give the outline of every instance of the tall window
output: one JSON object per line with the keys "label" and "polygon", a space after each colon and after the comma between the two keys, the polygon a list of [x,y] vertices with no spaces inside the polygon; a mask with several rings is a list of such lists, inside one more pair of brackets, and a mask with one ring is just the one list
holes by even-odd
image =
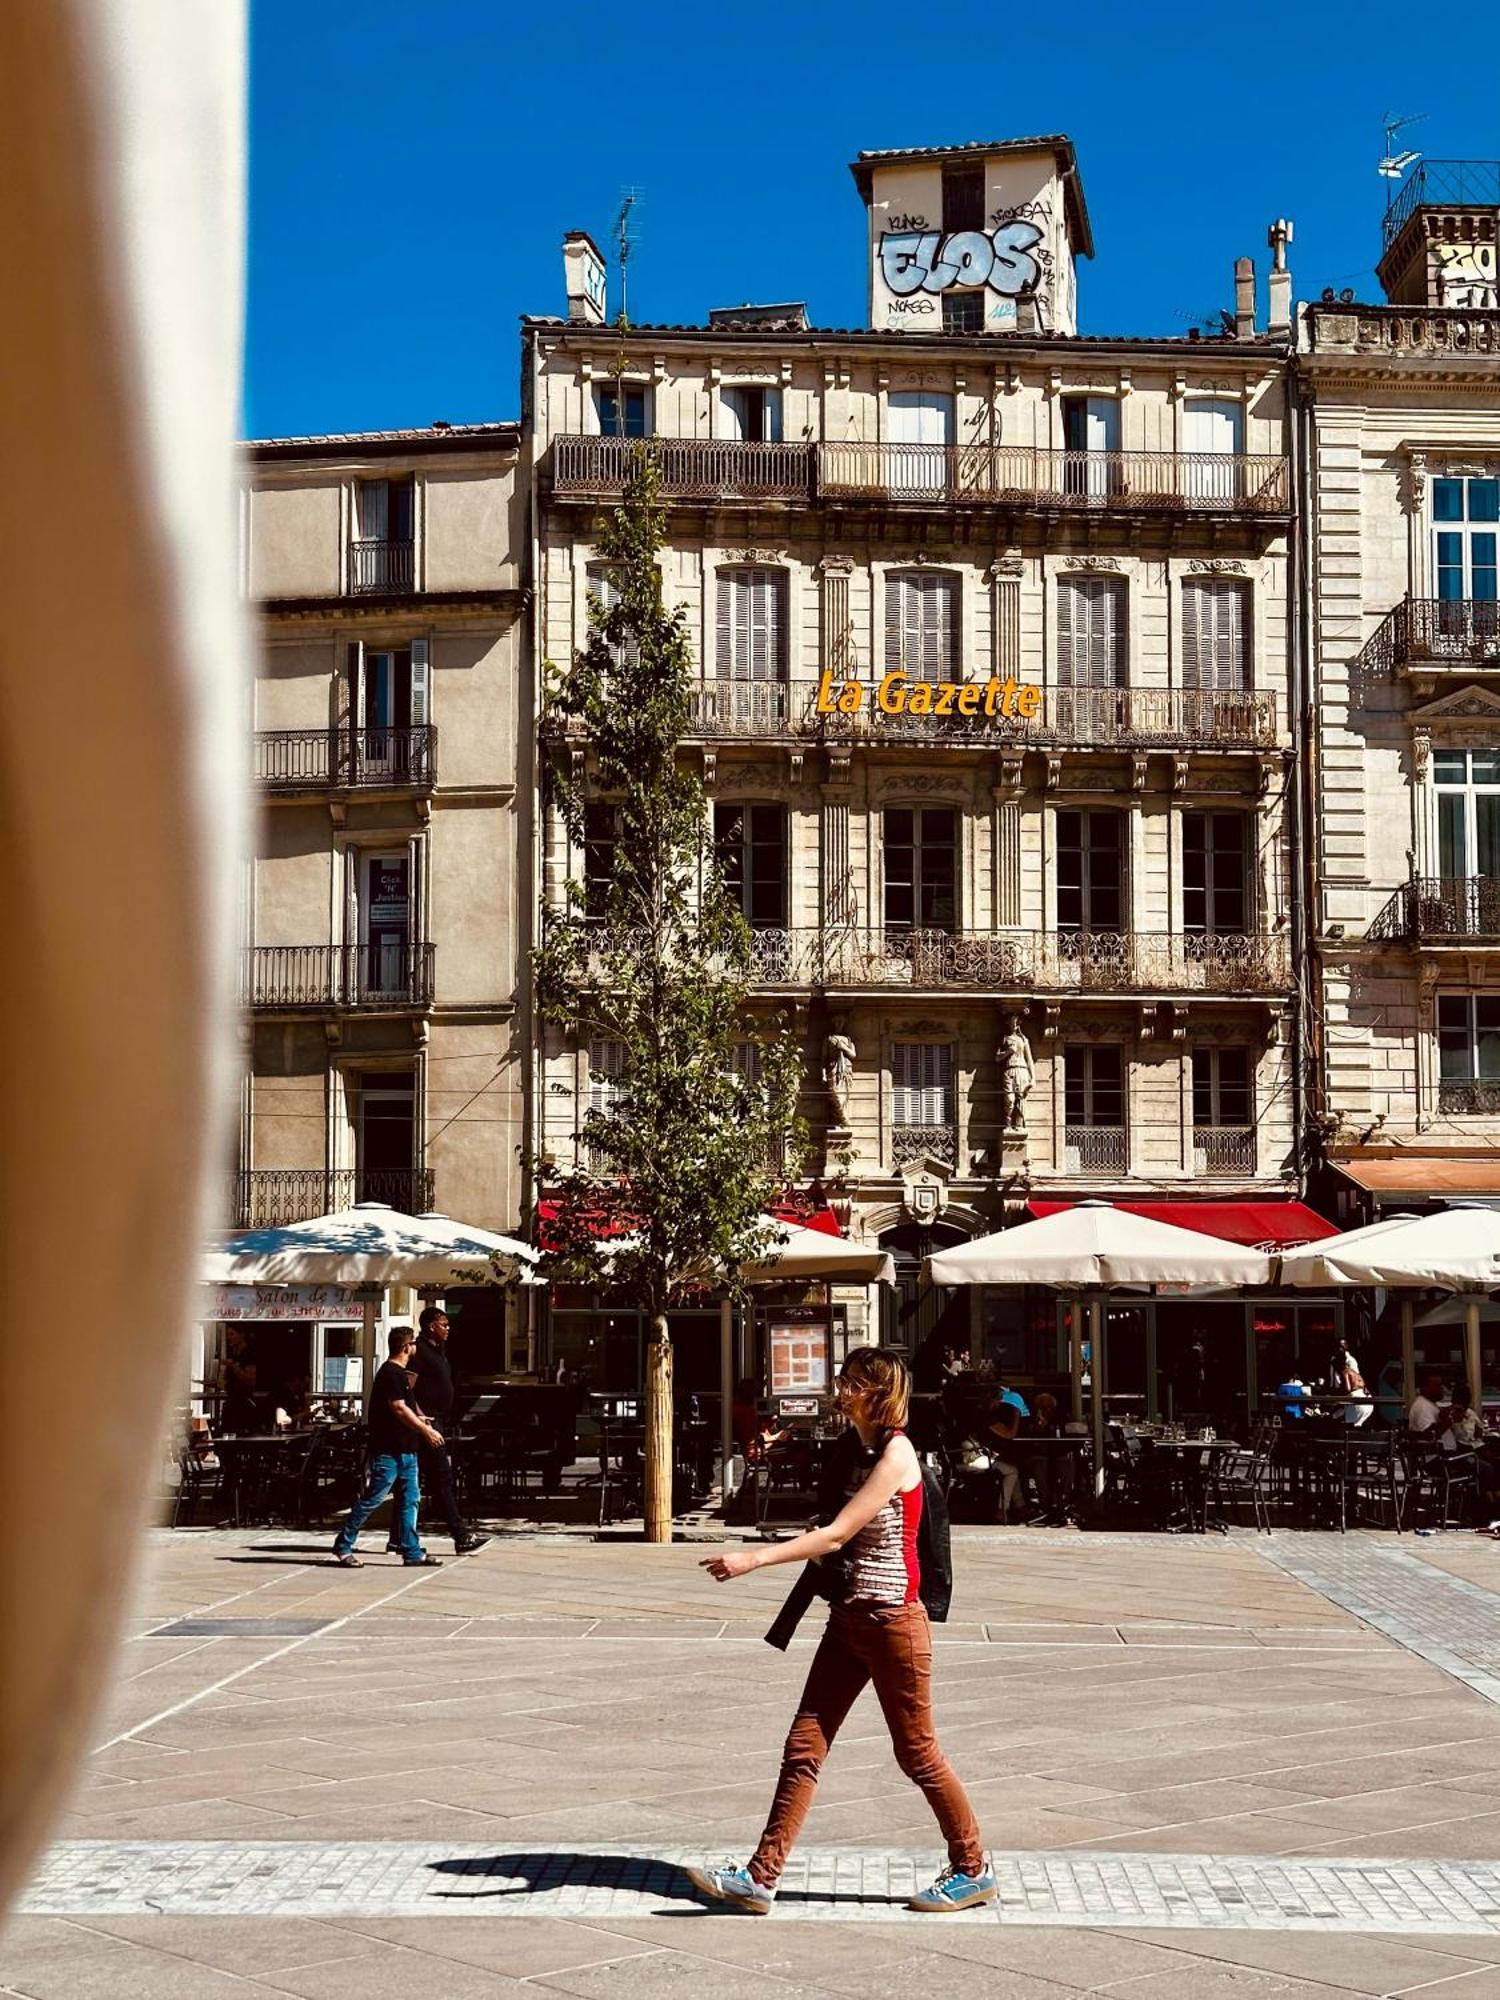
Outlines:
{"label": "tall window", "polygon": [[962,231],[983,231],[985,227],[985,188],[983,167],[959,163],[952,163],[944,167],[942,177],[942,229],[945,236]]}
{"label": "tall window", "polygon": [[347,661],[354,720],[353,758],[356,777],[388,774],[395,778],[427,774],[430,744],[411,733],[426,727],[430,716],[430,643],[418,638],[405,647],[374,647],[351,641]]}
{"label": "tall window", "polygon": [[[627,1052],[622,1041],[597,1037],[589,1045],[588,1060],[587,1110],[607,1113],[618,1105],[624,1093],[624,1076]],[[597,1171],[607,1164],[603,1155],[589,1148],[587,1159],[590,1166]]]}
{"label": "tall window", "polygon": [[415,1156],[414,1078],[410,1072],[373,1072],[359,1075],[357,1142],[357,1199],[382,1201],[395,1208],[413,1212],[413,1164]]}
{"label": "tall window", "polygon": [[752,442],[780,442],[782,438],[782,391],[776,387],[748,386],[722,389],[721,394],[721,435],[728,439]]}
{"label": "tall window", "polygon": [[889,572],[885,581],[886,670],[901,670],[917,679],[935,682],[957,677],[959,665],[957,643],[959,579],[951,574],[921,571]]}
{"label": "tall window", "polygon": [[[589,563],[586,572],[587,589],[597,598],[606,614],[614,609],[620,598],[620,591],[615,570],[605,563]],[[625,658],[633,659],[638,652],[638,644],[631,640],[625,649]],[[611,648],[612,656],[618,661],[621,657],[620,650]]]}
{"label": "tall window", "polygon": [[1064,464],[1063,490],[1073,497],[1102,498],[1123,487],[1122,467],[1116,456],[1120,448],[1120,405],[1114,398],[1070,396],[1063,399],[1062,410],[1064,441],[1067,454]]}
{"label": "tall window", "polygon": [[717,580],[717,664],[720,677],[740,680],[784,682],[787,677],[787,576],[783,570],[764,568],[720,569]]}
{"label": "tall window", "polygon": [[887,403],[887,424],[886,485],[891,493],[941,494],[951,486],[949,456],[955,437],[955,408],[952,394],[929,391],[891,391]]}
{"label": "tall window", "polygon": [[1500,995],[1445,993],[1437,995],[1436,1010],[1439,1054],[1439,1109],[1447,1112],[1500,1111]]}
{"label": "tall window", "polygon": [[1439,478],[1433,484],[1437,593],[1440,600],[1494,602],[1497,597],[1497,527],[1500,523],[1500,478]]}
{"label": "tall window", "polygon": [[1057,683],[1060,688],[1119,688],[1126,685],[1126,586],[1122,577],[1062,577],[1058,584],[1058,630]]}
{"label": "tall window", "polygon": [[409,477],[360,480],[357,485],[355,531],[350,550],[349,589],[354,592],[410,591],[414,583],[414,483]]}
{"label": "tall window", "polygon": [[1192,1051],[1192,1092],[1195,1165],[1210,1173],[1255,1171],[1255,1141],[1252,1079],[1254,1065],[1248,1048],[1197,1047]]}
{"label": "tall window", "polygon": [[949,1162],[956,1158],[953,1050],[951,1043],[897,1042],[892,1053],[892,1116],[894,1160],[897,1165],[925,1154]]}
{"label": "tall window", "polygon": [[714,803],[714,831],[716,855],[729,894],[753,929],[783,928],[786,920],[786,811],[775,804]]}
{"label": "tall window", "polygon": [[1057,813],[1057,909],[1059,929],[1080,932],[1120,932],[1124,924],[1125,884],[1124,816],[1107,809],[1082,809]]}
{"label": "tall window", "polygon": [[1183,687],[1188,690],[1243,691],[1249,687],[1249,584],[1244,580],[1217,578],[1185,579],[1182,588],[1183,630]]}
{"label": "tall window", "polygon": [[413,976],[412,941],[413,927],[411,861],[405,851],[363,856],[359,877],[359,914],[363,991],[367,996],[398,995],[408,990]]}
{"label": "tall window", "polygon": [[1183,815],[1183,923],[1185,932],[1209,934],[1245,933],[1248,929],[1248,819],[1244,814],[1229,812],[1190,812]]}
{"label": "tall window", "polygon": [[1064,1051],[1065,1146],[1070,1170],[1084,1172],[1122,1172],[1127,1166],[1126,1115],[1123,1050],[1117,1045],[1071,1044]]}
{"label": "tall window", "polygon": [[941,808],[893,808],[883,814],[884,854],[884,920],[887,931],[922,930],[953,931],[957,917],[957,815],[953,810]]}
{"label": "tall window", "polygon": [[613,879],[619,827],[619,809],[614,803],[591,801],[584,806],[584,860],[585,920],[592,922],[602,922],[606,916]]}
{"label": "tall window", "polygon": [[1443,878],[1500,878],[1500,750],[1438,749],[1433,753],[1433,776],[1437,809],[1439,872]]}
{"label": "tall window", "polygon": [[646,386],[637,384],[610,382],[596,386],[595,394],[601,435],[642,439],[649,435]]}

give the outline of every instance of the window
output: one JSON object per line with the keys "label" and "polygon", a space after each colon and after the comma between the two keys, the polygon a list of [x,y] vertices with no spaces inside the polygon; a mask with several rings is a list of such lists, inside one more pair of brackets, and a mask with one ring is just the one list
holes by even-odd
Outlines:
{"label": "window", "polygon": [[1065,1151],[1068,1170],[1080,1172],[1123,1172],[1127,1167],[1127,1149],[1123,1051],[1117,1045],[1074,1045],[1064,1049]]}
{"label": "window", "polygon": [[1057,919],[1060,930],[1084,933],[1119,933],[1124,920],[1125,860],[1122,815],[1109,809],[1081,809],[1057,813]]}
{"label": "window", "polygon": [[884,888],[884,920],[887,931],[920,930],[952,931],[956,922],[957,814],[950,809],[932,808],[887,809],[883,816],[885,877]]}
{"label": "window", "polygon": [[650,435],[647,419],[647,388],[643,385],[624,383],[597,384],[595,393],[601,435],[642,439]]}
{"label": "window", "polygon": [[714,809],[714,835],[717,860],[730,897],[754,929],[782,928],[786,920],[786,812],[774,804],[731,804],[716,802]]}
{"label": "window", "polygon": [[1192,1051],[1193,1121],[1195,1128],[1245,1128],[1253,1125],[1251,1052],[1244,1048],[1199,1048]]}
{"label": "window", "polygon": [[409,477],[357,481],[354,537],[350,546],[350,592],[407,592],[414,587],[414,484]]}
{"label": "window", "polygon": [[1500,995],[1438,994],[1436,1006],[1439,1059],[1439,1109],[1446,1112],[1500,1112]]}
{"label": "window", "polygon": [[985,188],[983,167],[955,164],[944,167],[942,178],[942,232],[947,235],[962,231],[983,231],[985,227]]}
{"label": "window", "polygon": [[1440,600],[1494,602],[1497,598],[1497,526],[1500,522],[1500,478],[1440,478],[1433,483],[1437,593]]}
{"label": "window", "polygon": [[951,1163],[956,1157],[953,1051],[951,1043],[897,1042],[892,1051],[892,1114],[894,1162],[899,1165],[925,1154]]}
{"label": "window", "polygon": [[750,442],[780,442],[782,438],[782,391],[775,387],[750,386],[723,389],[721,393],[721,434],[724,438]]}
{"label": "window", "polygon": [[[605,613],[609,613],[620,602],[620,592],[615,573],[608,565],[601,563],[589,563],[586,570],[586,588],[597,598]],[[617,661],[626,658],[633,660],[638,654],[638,645],[633,639],[623,651],[610,647],[611,658]]]}
{"label": "window", "polygon": [[614,876],[615,855],[619,836],[619,808],[611,803],[594,801],[584,804],[584,908],[586,921],[601,923],[607,915]]}
{"label": "window", "polygon": [[1186,579],[1182,586],[1183,630],[1183,687],[1193,691],[1245,691],[1249,686],[1248,626],[1249,622],[1249,583],[1233,579]]}
{"label": "window", "polygon": [[1122,577],[1061,577],[1058,586],[1058,629],[1057,686],[1064,688],[1119,688],[1126,685],[1126,586]]}
{"label": "window", "polygon": [[787,573],[771,568],[722,569],[718,573],[717,618],[717,663],[720,677],[742,680],[784,682],[787,677]]}
{"label": "window", "polygon": [[955,436],[955,403],[952,394],[931,391],[893,391],[888,395],[886,484],[892,493],[942,494],[950,484],[949,452]]}
{"label": "window", "polygon": [[985,329],[985,297],[982,289],[952,289],[943,294],[941,303],[943,331],[954,333],[978,333]]}
{"label": "window", "polygon": [[1433,755],[1433,779],[1436,795],[1439,872],[1444,879],[1500,878],[1500,750],[1436,749]]}
{"label": "window", "polygon": [[957,642],[959,580],[955,575],[920,571],[888,572],[885,583],[886,670],[902,670],[916,679],[934,682],[957,677],[959,666]]}
{"label": "window", "polygon": [[354,721],[353,780],[408,777],[427,774],[430,744],[414,732],[426,729],[430,718],[430,647],[427,639],[417,639],[405,647],[377,648],[352,641],[348,651],[348,680]]}
{"label": "window", "polygon": [[400,995],[407,990],[413,971],[412,953],[411,864],[408,852],[363,855],[359,876],[361,966],[360,985],[364,996]]}
{"label": "window", "polygon": [[413,1212],[413,1168],[415,1148],[414,1079],[410,1073],[376,1072],[361,1074],[358,1079],[357,1167],[357,1200],[377,1200],[409,1213]]}
{"label": "window", "polygon": [[1115,452],[1119,450],[1119,402],[1112,397],[1073,396],[1062,398],[1062,411],[1065,448],[1070,452]]}
{"label": "window", "polygon": [[[586,1111],[604,1115],[620,1106],[625,1097],[625,1075],[627,1052],[624,1043],[614,1039],[598,1038],[589,1043]],[[586,1153],[587,1165],[596,1172],[605,1170],[611,1163],[600,1149],[589,1147]]]}
{"label": "window", "polygon": [[1205,934],[1245,933],[1248,929],[1247,817],[1231,812],[1190,812],[1183,815],[1183,924],[1185,932]]}
{"label": "window", "polygon": [[1184,498],[1210,505],[1226,505],[1240,497],[1243,485],[1242,467],[1244,412],[1240,401],[1212,398],[1188,398],[1184,404],[1183,441],[1187,456],[1182,472]]}

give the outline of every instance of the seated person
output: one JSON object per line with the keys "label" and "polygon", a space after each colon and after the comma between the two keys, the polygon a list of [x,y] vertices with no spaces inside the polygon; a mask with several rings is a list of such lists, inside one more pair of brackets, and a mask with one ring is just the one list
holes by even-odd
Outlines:
{"label": "seated person", "polygon": [[1436,1435],[1442,1428],[1441,1400],[1444,1393],[1443,1377],[1434,1372],[1427,1372],[1421,1379],[1418,1393],[1410,1406],[1407,1417],[1408,1432],[1414,1437],[1424,1437],[1428,1443],[1436,1442]]}
{"label": "seated person", "polygon": [[[1073,1451],[1030,1450],[1020,1456],[1020,1467],[1035,1489],[1040,1511],[1035,1518],[1036,1523],[1059,1523],[1065,1519],[1072,1491],[1077,1459]],[[1063,1435],[1057,1399],[1050,1391],[1041,1391],[1035,1397],[1033,1414],[1022,1423],[1020,1438],[1054,1439]],[[1023,1448],[1018,1442],[1018,1455]]]}
{"label": "seated person", "polygon": [[1486,1431],[1481,1415],[1469,1402],[1470,1393],[1466,1384],[1458,1384],[1455,1389],[1451,1403],[1440,1418],[1442,1447],[1449,1452],[1477,1451],[1486,1440]]}
{"label": "seated person", "polygon": [[1001,1447],[994,1453],[993,1462],[1000,1479],[998,1518],[1003,1523],[1010,1518],[1011,1510],[1020,1493],[1020,1467],[1017,1460],[1021,1454],[1008,1452],[1003,1448],[1018,1438],[1023,1420],[1020,1410],[1011,1402],[1003,1401],[991,1407],[987,1414],[986,1429],[989,1437]]}

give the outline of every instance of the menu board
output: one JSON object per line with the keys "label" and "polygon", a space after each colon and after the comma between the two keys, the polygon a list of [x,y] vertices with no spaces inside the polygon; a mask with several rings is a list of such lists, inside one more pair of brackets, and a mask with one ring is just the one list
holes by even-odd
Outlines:
{"label": "menu board", "polygon": [[772,1323],[768,1328],[770,1363],[769,1393],[773,1396],[799,1391],[826,1391],[828,1387],[828,1328],[826,1322]]}

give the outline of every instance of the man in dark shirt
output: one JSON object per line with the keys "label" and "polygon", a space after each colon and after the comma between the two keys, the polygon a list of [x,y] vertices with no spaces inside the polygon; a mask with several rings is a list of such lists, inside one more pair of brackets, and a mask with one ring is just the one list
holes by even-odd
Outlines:
{"label": "man in dark shirt", "polygon": [[[446,1349],[450,1330],[449,1317],[441,1307],[429,1303],[419,1317],[419,1335],[410,1364],[415,1371],[414,1399],[422,1413],[446,1435],[455,1398],[452,1368]],[[463,1521],[457,1506],[449,1453],[445,1436],[435,1445],[424,1442],[418,1447],[422,1487],[443,1516],[458,1554],[469,1554],[484,1546],[489,1538],[476,1532]]]}
{"label": "man in dark shirt", "polygon": [[410,1326],[392,1328],[388,1335],[388,1359],[376,1374],[367,1414],[369,1456],[364,1490],[333,1545],[336,1560],[341,1566],[359,1567],[361,1560],[355,1552],[358,1536],[369,1517],[395,1489],[393,1540],[407,1566],[440,1566],[438,1559],[425,1553],[417,1535],[417,1512],[420,1494],[417,1451],[419,1442],[441,1446],[441,1434],[414,1406],[410,1360],[416,1341]]}

